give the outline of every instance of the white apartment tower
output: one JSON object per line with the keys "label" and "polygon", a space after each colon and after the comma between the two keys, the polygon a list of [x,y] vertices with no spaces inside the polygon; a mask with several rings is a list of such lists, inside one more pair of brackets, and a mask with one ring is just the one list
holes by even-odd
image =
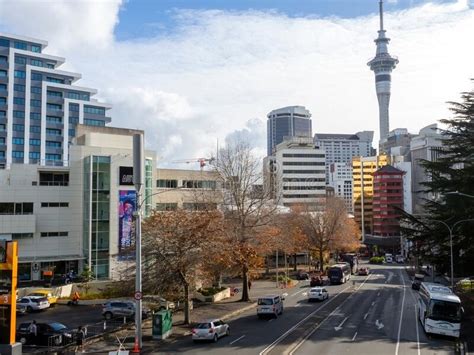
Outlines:
{"label": "white apartment tower", "polygon": [[352,172],[352,165],[347,163],[332,163],[329,167],[329,176],[328,185],[334,188],[334,194],[344,200],[346,209],[348,213],[353,213],[352,188],[353,179]]}
{"label": "white apartment tower", "polygon": [[325,155],[323,150],[314,148],[314,146],[312,138],[294,137],[277,145],[275,155],[275,170],[276,197],[279,204],[287,207],[300,206],[312,211],[323,210],[324,208],[326,195],[325,160]]}
{"label": "white apartment tower", "polygon": [[58,69],[65,62],[64,58],[44,53],[47,43],[46,41],[15,35],[0,34],[0,168],[10,168],[12,164],[34,164],[42,166],[68,166],[69,158],[69,145],[76,134],[76,125],[104,126],[112,120],[105,114],[111,107],[92,98],[97,93],[96,89],[78,86],[74,84],[81,78],[81,74]]}

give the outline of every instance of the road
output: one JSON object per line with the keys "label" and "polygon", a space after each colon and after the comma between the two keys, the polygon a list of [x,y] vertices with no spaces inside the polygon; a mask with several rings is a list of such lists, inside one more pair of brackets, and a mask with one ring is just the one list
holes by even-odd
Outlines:
{"label": "road", "polygon": [[331,297],[322,303],[307,303],[306,295],[309,288],[307,283],[287,291],[284,314],[276,319],[258,320],[254,310],[245,313],[229,323],[231,328],[231,336],[220,339],[218,343],[193,344],[190,337],[178,339],[161,346],[153,353],[162,354],[187,353],[198,354],[221,354],[227,352],[242,354],[264,355],[283,354],[405,354],[450,354],[454,352],[455,343],[452,339],[440,337],[426,337],[416,317],[416,291],[411,290],[411,283],[402,266],[396,265],[371,266],[371,273],[368,277],[353,276],[352,280],[343,285],[327,286]]}

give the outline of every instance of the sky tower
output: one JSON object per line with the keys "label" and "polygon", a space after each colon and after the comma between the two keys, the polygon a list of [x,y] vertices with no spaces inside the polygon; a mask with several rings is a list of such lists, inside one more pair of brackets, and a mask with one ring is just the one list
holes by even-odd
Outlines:
{"label": "sky tower", "polygon": [[375,74],[376,91],[379,105],[379,113],[380,143],[387,139],[389,131],[389,105],[391,89],[391,73],[398,63],[398,58],[389,54],[388,51],[388,44],[390,39],[385,36],[386,31],[384,30],[383,23],[383,0],[379,0],[379,4],[380,28],[378,32],[378,38],[373,41],[376,43],[376,56],[370,61],[367,64]]}

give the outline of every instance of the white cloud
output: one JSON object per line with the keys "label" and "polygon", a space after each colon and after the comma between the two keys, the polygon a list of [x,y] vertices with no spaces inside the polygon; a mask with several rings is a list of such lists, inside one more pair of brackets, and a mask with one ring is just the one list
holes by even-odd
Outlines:
{"label": "white cloud", "polygon": [[[113,38],[113,29],[117,21],[121,1],[43,2],[0,0],[0,30],[47,39],[55,52],[67,57],[66,67],[83,73],[81,84],[97,87],[102,98],[113,104],[113,125],[146,129],[148,147],[156,150],[164,161],[205,156],[215,150],[216,140],[237,131],[261,144],[261,152],[265,151],[265,124],[255,125],[249,119],[256,117],[264,121],[268,112],[276,108],[291,105],[305,105],[313,114],[313,131],[351,133],[361,130],[378,130],[378,110],[373,75],[365,63],[376,53],[373,39],[377,36],[378,19],[375,8],[372,16],[349,19],[327,18],[291,18],[276,12],[177,11],[176,16],[176,31],[161,37],[119,42]],[[472,88],[468,78],[474,77],[474,48],[470,43],[473,31],[474,13],[467,0],[460,0],[452,5],[430,4],[408,10],[386,14],[385,21],[388,36],[392,38],[389,50],[401,60],[392,77],[391,128],[406,127],[412,132],[449,115],[445,101],[459,99],[459,92]],[[34,13],[37,21],[30,21],[29,16]]]}

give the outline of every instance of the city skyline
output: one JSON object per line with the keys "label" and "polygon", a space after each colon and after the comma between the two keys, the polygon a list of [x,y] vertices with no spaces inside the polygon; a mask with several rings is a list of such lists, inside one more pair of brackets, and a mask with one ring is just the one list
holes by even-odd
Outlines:
{"label": "city skyline", "polygon": [[[114,125],[145,129],[149,148],[157,150],[164,163],[175,159],[208,156],[215,148],[215,142],[233,134],[249,137],[264,156],[266,136],[265,116],[272,108],[290,105],[305,105],[312,114],[314,133],[350,133],[362,130],[375,130],[378,141],[378,105],[373,90],[373,75],[364,64],[373,54],[373,38],[378,26],[378,1],[374,0],[369,11],[366,3],[349,14],[337,9],[315,9],[310,13],[286,10],[270,11],[260,8],[211,11],[213,2],[204,2],[202,8],[185,10],[186,4],[170,13],[174,20],[172,29],[154,36],[136,34],[126,40],[120,23],[130,22],[127,11],[137,3],[122,5],[119,0],[104,3],[80,2],[74,5],[59,2],[50,8],[42,3],[0,1],[0,31],[36,37],[49,41],[52,54],[61,54],[68,58],[65,68],[82,72],[84,85],[100,88],[99,98],[113,105]],[[460,92],[469,89],[469,78],[473,76],[469,63],[474,59],[474,49],[464,45],[473,14],[472,2],[464,1],[408,5],[388,3],[385,14],[392,40],[390,49],[404,60],[397,68],[397,75],[392,84],[391,113],[391,128],[405,127],[412,132],[449,115],[446,101],[455,100]],[[78,16],[73,20],[58,19],[57,28],[40,17],[34,24],[23,20],[30,11],[40,14],[74,11]],[[67,30],[57,32],[58,26]]]}

